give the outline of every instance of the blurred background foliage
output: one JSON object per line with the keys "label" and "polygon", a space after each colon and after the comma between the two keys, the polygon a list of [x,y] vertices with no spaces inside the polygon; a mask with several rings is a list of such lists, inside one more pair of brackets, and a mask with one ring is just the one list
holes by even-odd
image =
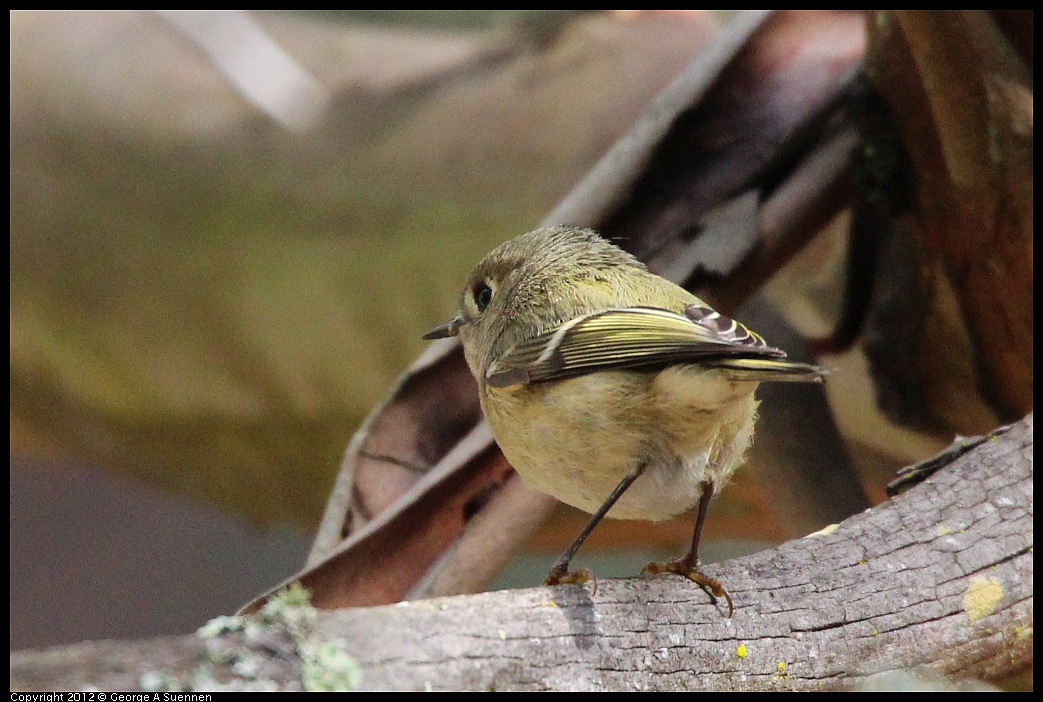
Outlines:
{"label": "blurred background foliage", "polygon": [[[545,51],[531,44],[522,30],[531,19],[498,13],[491,17],[505,31],[443,33],[324,22],[303,13],[244,15],[311,74],[329,96],[323,116],[307,129],[288,130],[245,101],[214,64],[163,18],[145,13],[15,14],[12,26],[11,362],[13,441],[19,449],[49,448],[98,461],[198,497],[219,500],[256,519],[313,523],[324,501],[334,467],[354,426],[422,347],[419,335],[453,308],[459,281],[487,249],[537,222],[635,118],[651,96],[692,56],[712,25],[708,19],[579,17],[553,15],[561,36]],[[437,27],[478,25],[473,13],[442,13],[430,19]],[[416,24],[416,12],[374,16]]]}

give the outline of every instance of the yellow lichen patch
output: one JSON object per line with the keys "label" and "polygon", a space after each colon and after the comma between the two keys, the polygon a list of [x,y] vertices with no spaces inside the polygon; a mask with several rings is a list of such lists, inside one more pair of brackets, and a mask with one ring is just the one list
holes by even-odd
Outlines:
{"label": "yellow lichen patch", "polygon": [[806,538],[816,537],[821,536],[827,536],[835,532],[839,528],[839,524],[834,523],[826,526],[818,531],[808,534]]}
{"label": "yellow lichen patch", "polygon": [[940,524],[937,527],[937,536],[946,536],[952,534],[952,529],[947,526],[948,525]]}
{"label": "yellow lichen patch", "polygon": [[962,600],[964,609],[968,615],[970,621],[974,622],[987,616],[994,612],[1003,595],[1003,588],[999,580],[994,577],[980,577],[971,578]]}
{"label": "yellow lichen patch", "polygon": [[785,672],[787,668],[787,663],[783,661],[781,661],[777,663],[777,668],[780,673]]}
{"label": "yellow lichen patch", "polygon": [[748,650],[745,644],[740,644],[736,650],[736,654],[739,658],[744,659],[748,654]]}

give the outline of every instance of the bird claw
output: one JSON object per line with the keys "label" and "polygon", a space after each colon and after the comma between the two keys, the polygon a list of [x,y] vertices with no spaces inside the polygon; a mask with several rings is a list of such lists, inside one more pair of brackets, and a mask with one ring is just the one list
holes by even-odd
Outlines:
{"label": "bird claw", "polygon": [[710,598],[712,604],[716,604],[718,599],[723,598],[728,604],[728,618],[731,618],[734,609],[731,597],[719,580],[706,575],[700,571],[698,562],[683,557],[671,559],[663,563],[651,562],[642,569],[642,576],[655,575],[665,573],[674,573],[685,577],[699,585]]}
{"label": "bird claw", "polygon": [[543,583],[544,586],[553,586],[567,584],[572,584],[581,585],[589,582],[593,583],[593,594],[597,593],[597,580],[592,571],[586,568],[582,568],[575,571],[567,571],[559,573],[556,569],[552,569]]}

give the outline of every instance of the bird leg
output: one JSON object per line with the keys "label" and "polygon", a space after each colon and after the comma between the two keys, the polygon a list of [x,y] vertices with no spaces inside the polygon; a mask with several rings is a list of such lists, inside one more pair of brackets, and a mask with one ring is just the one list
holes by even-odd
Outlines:
{"label": "bird leg", "polygon": [[686,577],[696,583],[710,596],[712,603],[716,604],[718,598],[724,598],[728,605],[728,617],[732,617],[733,609],[732,599],[719,580],[701,573],[698,553],[699,543],[709,504],[715,490],[715,483],[711,480],[702,480],[702,492],[699,502],[696,523],[690,550],[685,556],[668,560],[664,563],[651,562],[642,571],[643,576],[662,573],[675,573]]}
{"label": "bird leg", "polygon": [[646,467],[646,463],[641,463],[636,469],[625,477],[616,487],[597,511],[591,517],[582,530],[553,564],[543,586],[551,586],[561,584],[582,584],[592,579],[594,574],[588,569],[584,568],[577,571],[569,571],[569,565],[579,548],[597,525],[623,494],[644,471]]}

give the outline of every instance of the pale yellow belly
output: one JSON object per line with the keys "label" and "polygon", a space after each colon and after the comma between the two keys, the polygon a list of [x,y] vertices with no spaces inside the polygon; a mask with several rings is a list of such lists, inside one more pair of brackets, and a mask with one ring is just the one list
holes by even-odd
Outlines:
{"label": "pale yellow belly", "polygon": [[619,519],[665,519],[690,509],[700,498],[702,481],[710,478],[720,488],[740,463],[751,440],[757,402],[753,396],[756,384],[727,381],[718,372],[680,365],[657,373],[605,372],[531,386],[516,386],[492,390],[483,397],[483,405],[500,448],[517,471],[532,485],[566,503],[588,512],[595,512],[624,477],[644,462],[646,469],[607,515]]}

